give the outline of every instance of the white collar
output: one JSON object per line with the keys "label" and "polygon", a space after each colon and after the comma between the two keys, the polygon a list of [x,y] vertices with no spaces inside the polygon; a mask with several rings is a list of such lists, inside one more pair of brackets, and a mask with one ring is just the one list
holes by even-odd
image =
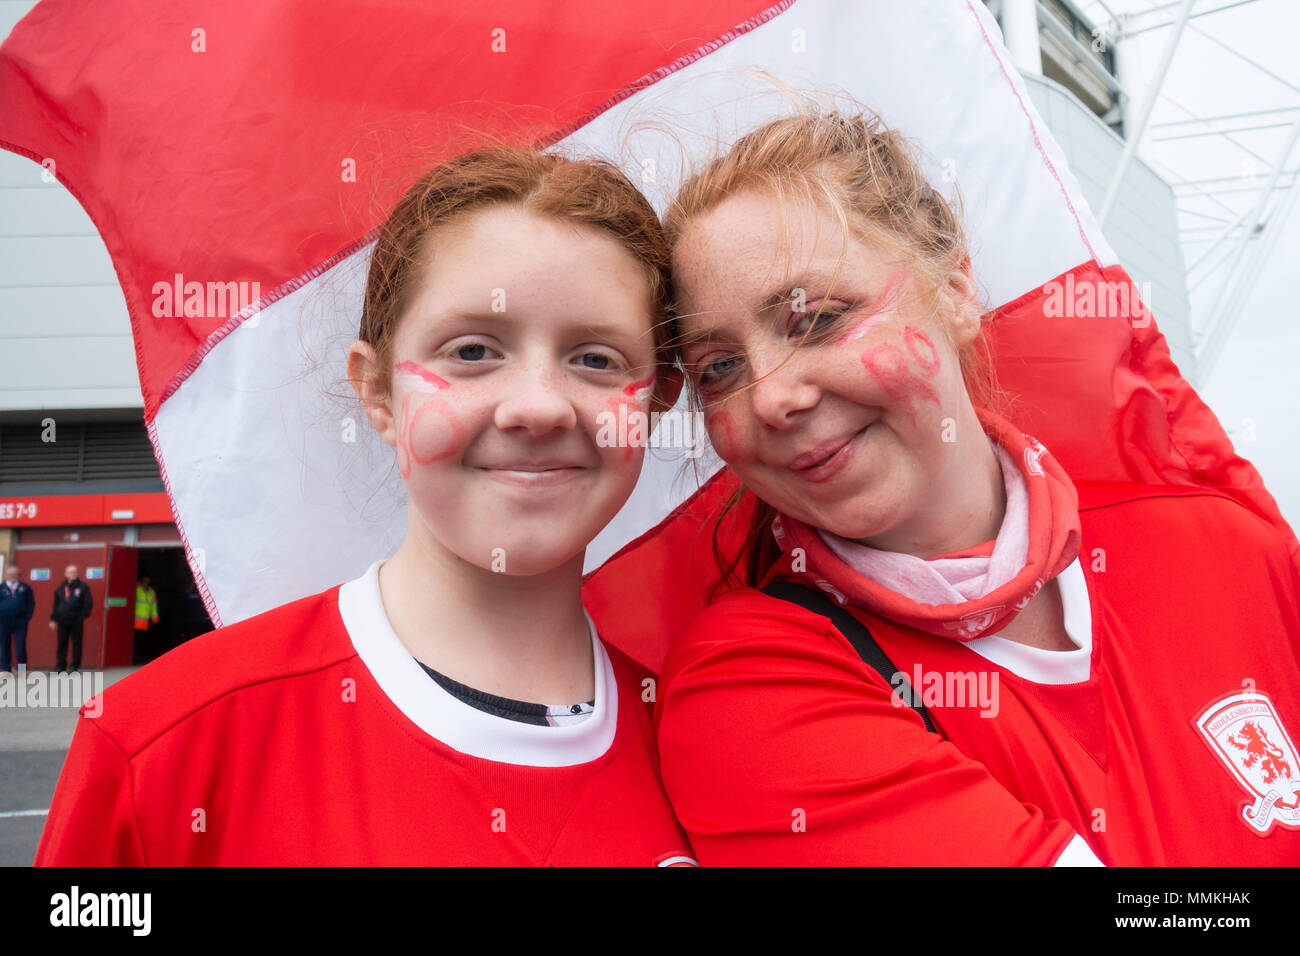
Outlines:
{"label": "white collar", "polygon": [[539,767],[569,766],[593,761],[607,752],[616,734],[618,707],[617,686],[611,663],[589,615],[584,609],[593,645],[595,698],[594,710],[587,719],[567,727],[532,725],[486,713],[457,699],[426,674],[392,629],[382,601],[378,577],[381,561],[375,561],[361,577],[343,584],[339,591],[339,610],[346,630],[361,660],[392,703],[426,733],[462,753],[500,762]]}
{"label": "white collar", "polygon": [[1092,615],[1087,583],[1077,556],[1057,577],[1062,604],[1064,629],[1075,646],[1073,650],[1050,650],[1034,647],[994,635],[967,641],[966,646],[984,658],[1025,679],[1041,684],[1072,684],[1088,681],[1091,672],[1092,638]]}

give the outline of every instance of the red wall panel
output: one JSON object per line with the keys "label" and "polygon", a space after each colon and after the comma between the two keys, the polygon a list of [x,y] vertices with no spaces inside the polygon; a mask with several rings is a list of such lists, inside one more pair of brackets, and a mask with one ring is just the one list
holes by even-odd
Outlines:
{"label": "red wall panel", "polygon": [[[49,628],[54,592],[64,578],[64,568],[70,564],[78,566],[80,579],[90,587],[93,601],[93,612],[84,624],[81,666],[86,669],[102,667],[105,578],[89,579],[86,572],[89,567],[107,568],[107,548],[104,544],[73,548],[61,547],[28,547],[20,545],[14,549],[13,562],[21,568],[22,576],[33,588],[36,605],[28,630],[27,645],[29,670],[53,670],[55,666],[57,632]],[[32,580],[32,572],[39,569],[48,569],[49,580]]]}

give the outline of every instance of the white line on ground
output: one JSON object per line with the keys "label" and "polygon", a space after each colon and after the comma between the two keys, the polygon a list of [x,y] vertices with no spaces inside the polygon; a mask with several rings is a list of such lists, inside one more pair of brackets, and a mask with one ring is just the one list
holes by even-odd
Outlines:
{"label": "white line on ground", "polygon": [[46,809],[37,809],[13,811],[0,811],[0,819],[14,817],[41,816],[47,815],[49,811],[47,807]]}

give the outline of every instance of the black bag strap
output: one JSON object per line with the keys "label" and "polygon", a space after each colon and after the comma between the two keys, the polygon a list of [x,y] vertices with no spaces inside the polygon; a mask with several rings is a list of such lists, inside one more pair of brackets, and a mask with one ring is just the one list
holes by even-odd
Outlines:
{"label": "black bag strap", "polygon": [[762,589],[763,593],[795,604],[830,619],[832,623],[854,648],[862,660],[878,672],[895,693],[920,715],[929,731],[937,732],[932,719],[921,702],[920,695],[913,690],[905,675],[898,671],[864,624],[851,615],[822,591],[784,580],[774,580]]}

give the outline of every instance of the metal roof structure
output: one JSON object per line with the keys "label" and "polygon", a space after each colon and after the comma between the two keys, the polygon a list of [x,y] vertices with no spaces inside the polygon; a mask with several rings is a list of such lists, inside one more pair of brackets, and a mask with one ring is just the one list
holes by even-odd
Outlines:
{"label": "metal roof structure", "polygon": [[[1098,215],[1104,227],[1133,158],[1139,156],[1162,173],[1177,195],[1180,237],[1185,251],[1187,288],[1192,301],[1191,330],[1199,377],[1204,381],[1214,367],[1294,207],[1298,193],[1295,148],[1300,137],[1300,87],[1278,71],[1277,57],[1268,57],[1267,32],[1258,28],[1279,10],[1274,0],[1081,0],[1075,10],[1091,27],[1092,47],[1113,50],[1118,74],[1109,88],[1118,98],[1126,147]],[[1041,23],[1056,19],[1048,6],[1064,6],[1063,0],[1039,0],[1035,14]]]}

